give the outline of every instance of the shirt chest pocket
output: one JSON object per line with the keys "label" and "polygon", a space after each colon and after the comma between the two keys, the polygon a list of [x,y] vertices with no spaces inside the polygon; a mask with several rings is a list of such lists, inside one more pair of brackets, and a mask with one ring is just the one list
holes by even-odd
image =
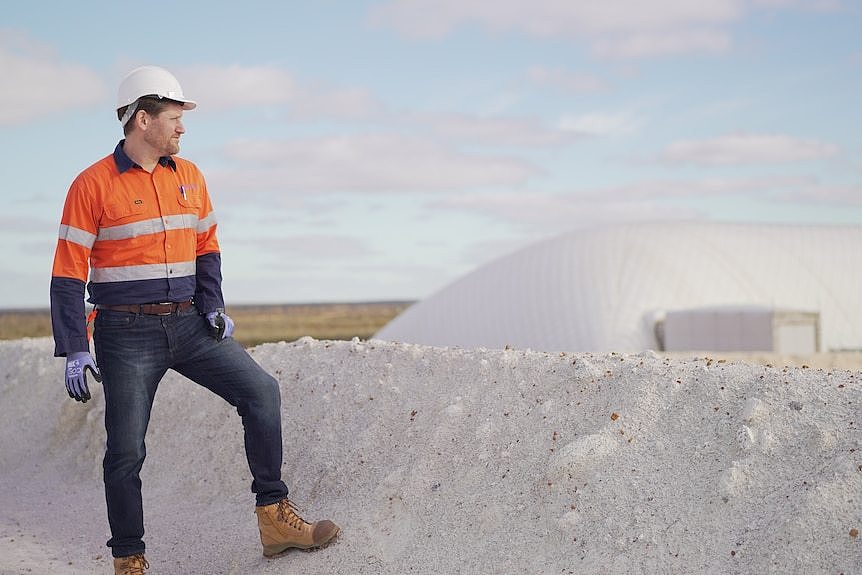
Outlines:
{"label": "shirt chest pocket", "polygon": [[177,198],[179,205],[186,211],[190,211],[197,212],[201,205],[200,193],[194,187],[188,188],[181,185]]}
{"label": "shirt chest pocket", "polygon": [[104,216],[107,221],[108,225],[127,222],[139,219],[145,211],[145,206],[141,200],[132,200],[130,201],[118,202],[105,205],[104,212]]}
{"label": "shirt chest pocket", "polygon": [[146,210],[142,200],[132,200],[112,203],[105,205],[103,218],[100,224],[99,239],[120,240],[156,232],[153,220],[145,217]]}

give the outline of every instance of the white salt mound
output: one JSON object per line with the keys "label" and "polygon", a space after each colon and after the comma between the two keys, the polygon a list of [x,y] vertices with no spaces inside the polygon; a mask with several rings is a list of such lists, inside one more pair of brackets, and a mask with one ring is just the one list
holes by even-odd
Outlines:
{"label": "white salt mound", "polygon": [[[270,561],[261,556],[239,417],[227,403],[172,372],[165,378],[157,396],[147,442],[148,457],[143,474],[149,563],[154,574],[246,574],[303,573],[386,574],[425,573],[506,574],[861,573],[862,565],[862,371],[768,367],[703,359],[665,359],[652,354],[549,354],[529,351],[437,348],[377,341],[330,342],[305,338],[293,343],[266,344],[253,349],[251,354],[281,381],[285,448],[284,478],[306,519],[331,518],[343,526],[340,538],[326,549],[308,553],[296,551]],[[111,572],[101,476],[104,398],[97,384],[91,401],[83,405],[68,398],[62,383],[63,362],[53,357],[49,338],[0,342],[0,574],[83,574]]]}

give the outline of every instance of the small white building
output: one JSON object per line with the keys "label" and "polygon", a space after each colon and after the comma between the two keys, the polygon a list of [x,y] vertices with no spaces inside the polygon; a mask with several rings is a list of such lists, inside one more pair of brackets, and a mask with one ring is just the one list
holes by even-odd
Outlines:
{"label": "small white building", "polygon": [[820,351],[819,313],[814,312],[779,310],[756,306],[741,307],[715,307],[668,311],[663,319],[656,322],[656,336],[658,349],[665,351],[755,351],[791,354],[810,354]]}
{"label": "small white building", "polygon": [[[779,351],[810,350],[812,336],[819,351],[862,349],[862,226],[755,225],[700,222],[653,222],[580,229],[527,247],[482,266],[407,309],[374,336],[381,339],[440,346],[501,348],[506,346],[545,351],[637,351],[668,346],[694,348],[702,345],[744,348],[753,342]],[[726,312],[709,318],[692,310],[750,310],[733,320]],[[790,312],[803,314],[804,322],[786,322]],[[762,330],[761,335],[746,334],[745,330]],[[658,340],[663,328],[665,340]]]}

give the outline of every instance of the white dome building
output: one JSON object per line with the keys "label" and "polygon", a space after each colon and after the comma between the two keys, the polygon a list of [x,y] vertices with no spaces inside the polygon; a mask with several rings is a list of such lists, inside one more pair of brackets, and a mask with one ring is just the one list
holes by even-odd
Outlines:
{"label": "white dome building", "polygon": [[[379,339],[439,346],[533,349],[543,351],[636,351],[665,348],[665,335],[679,349],[705,349],[710,341],[717,344],[709,348],[728,350],[804,351],[810,345],[799,340],[813,337],[814,351],[862,349],[862,226],[761,225],[696,222],[656,222],[582,229],[536,244],[486,264],[404,311],[374,336]],[[675,330],[664,335],[663,328]],[[773,323],[764,328],[764,319]]]}

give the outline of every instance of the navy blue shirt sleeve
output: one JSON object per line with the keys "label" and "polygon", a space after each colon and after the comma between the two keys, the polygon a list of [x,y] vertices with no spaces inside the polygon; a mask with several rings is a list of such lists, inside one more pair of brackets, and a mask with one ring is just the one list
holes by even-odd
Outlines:
{"label": "navy blue shirt sleeve", "polygon": [[61,357],[73,352],[89,351],[89,345],[86,329],[86,319],[84,299],[85,289],[85,283],[75,278],[52,277],[50,287],[51,315],[53,336],[55,344],[54,357]]}
{"label": "navy blue shirt sleeve", "polygon": [[224,309],[225,305],[221,287],[222,281],[220,252],[212,252],[196,257],[196,287],[194,299],[199,313],[203,314],[220,309]]}

